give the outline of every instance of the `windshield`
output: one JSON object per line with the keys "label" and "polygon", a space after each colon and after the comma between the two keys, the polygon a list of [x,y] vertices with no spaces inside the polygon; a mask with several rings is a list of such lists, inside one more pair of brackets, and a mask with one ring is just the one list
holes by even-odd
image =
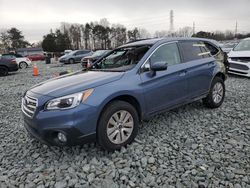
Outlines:
{"label": "windshield", "polygon": [[250,40],[244,40],[240,42],[234,49],[234,51],[250,51]]}
{"label": "windshield", "polygon": [[107,52],[109,51],[105,50],[99,50],[95,52],[94,52],[92,56],[94,56],[94,57],[103,55]]}
{"label": "windshield", "polygon": [[105,57],[100,61],[92,66],[90,70],[109,71],[126,71],[132,69],[140,60],[148,50],[151,47],[147,46],[138,46],[134,47],[131,47],[121,48],[113,51],[112,53]]}

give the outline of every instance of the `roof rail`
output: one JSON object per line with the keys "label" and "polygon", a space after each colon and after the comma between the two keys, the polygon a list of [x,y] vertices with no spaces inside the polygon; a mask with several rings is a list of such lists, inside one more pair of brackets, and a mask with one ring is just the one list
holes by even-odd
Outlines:
{"label": "roof rail", "polygon": [[124,44],[129,44],[135,42],[137,42],[145,40],[156,39],[154,38],[145,38],[143,39],[139,39],[131,41],[130,41]]}

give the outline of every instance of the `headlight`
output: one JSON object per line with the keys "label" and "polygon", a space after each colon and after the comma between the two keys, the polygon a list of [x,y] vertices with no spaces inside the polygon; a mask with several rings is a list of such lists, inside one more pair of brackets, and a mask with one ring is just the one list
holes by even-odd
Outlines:
{"label": "headlight", "polygon": [[82,102],[85,102],[90,95],[91,95],[94,90],[95,89],[90,89],[82,92],[69,95],[54,99],[50,100],[45,106],[46,110],[50,110],[65,109],[69,109],[73,108],[77,106]]}

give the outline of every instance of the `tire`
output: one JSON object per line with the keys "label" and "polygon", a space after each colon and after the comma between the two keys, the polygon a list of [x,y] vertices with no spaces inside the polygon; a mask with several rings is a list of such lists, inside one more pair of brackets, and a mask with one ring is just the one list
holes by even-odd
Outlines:
{"label": "tire", "polygon": [[28,66],[29,65],[25,62],[20,62],[19,64],[19,68],[22,69],[26,69]]}
{"label": "tire", "polygon": [[219,77],[215,77],[212,82],[211,87],[209,93],[206,98],[203,99],[203,101],[204,105],[210,108],[217,108],[221,106],[224,100],[225,94],[225,86],[224,81],[223,79]]}
{"label": "tire", "polygon": [[[134,107],[130,104],[126,102],[117,100],[112,102],[105,108],[100,117],[97,129],[97,140],[101,147],[106,150],[111,151],[117,150],[121,149],[121,147],[131,143],[134,139],[136,136],[138,132],[139,122],[139,118],[138,113]],[[118,117],[119,121],[118,121],[113,117]],[[120,122],[115,125],[112,123],[117,123],[115,122]],[[119,116],[120,113],[120,118]],[[123,122],[121,121],[124,120]]]}
{"label": "tire", "polygon": [[0,66],[0,76],[7,76],[8,74],[8,68],[3,66]]}
{"label": "tire", "polygon": [[71,59],[68,60],[69,64],[74,64],[75,62],[75,60],[71,58]]}

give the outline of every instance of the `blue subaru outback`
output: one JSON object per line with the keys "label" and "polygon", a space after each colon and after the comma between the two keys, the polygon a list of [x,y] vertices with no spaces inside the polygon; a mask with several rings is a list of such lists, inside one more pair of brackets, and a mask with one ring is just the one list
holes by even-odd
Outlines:
{"label": "blue subaru outback", "polygon": [[66,75],[38,84],[28,90],[24,95],[22,101],[22,110],[24,117],[24,123],[25,127],[32,136],[41,141],[47,144],[60,146],[80,144],[95,140],[106,150],[113,150],[118,149],[132,142],[138,133],[138,126],[140,121],[151,118],[154,115],[194,101],[202,99],[204,104],[210,108],[217,108],[224,102],[225,90],[226,68],[224,64],[224,55],[220,48],[212,41],[206,39],[190,38],[166,38],[162,39],[150,39],[138,41],[126,44],[110,52],[105,56],[95,62],[89,69]]}

